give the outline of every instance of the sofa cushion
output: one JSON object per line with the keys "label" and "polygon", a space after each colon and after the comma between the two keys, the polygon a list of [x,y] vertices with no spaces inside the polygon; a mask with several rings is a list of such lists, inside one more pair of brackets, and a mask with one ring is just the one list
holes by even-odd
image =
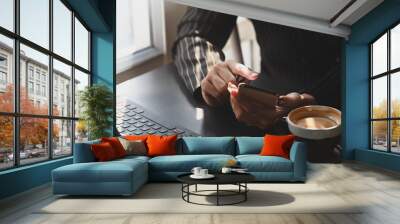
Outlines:
{"label": "sofa cushion", "polygon": [[111,144],[107,142],[103,142],[98,144],[93,144],[91,145],[91,149],[96,159],[96,161],[100,161],[101,162],[113,160],[119,158],[116,154],[116,153]]}
{"label": "sofa cushion", "polygon": [[292,161],[289,160],[281,157],[273,156],[248,155],[239,155],[235,157],[238,161],[241,168],[247,168],[249,172],[292,172],[293,170],[293,165]]}
{"label": "sofa cushion", "polygon": [[170,155],[175,155],[176,153],[176,145],[177,135],[166,136],[154,135],[149,135],[146,141],[147,143],[148,151],[147,155],[153,157],[157,156]]}
{"label": "sofa cushion", "polygon": [[183,137],[181,143],[181,153],[189,155],[210,154],[219,154],[234,155],[235,151],[235,145],[233,137]]}
{"label": "sofa cushion", "polygon": [[147,172],[147,164],[144,160],[138,159],[122,159],[106,162],[102,162],[80,163],[72,164],[57,168],[52,172],[53,176],[53,181],[62,182],[128,182],[132,181],[132,177],[135,172]]}
{"label": "sofa cushion", "polygon": [[236,151],[236,155],[253,154],[259,154],[262,148],[264,143],[263,141],[263,137],[236,137],[237,144]]}
{"label": "sofa cushion", "polygon": [[149,160],[149,170],[153,172],[156,171],[171,172],[169,171],[180,172],[190,172],[193,167],[202,167],[210,170],[215,172],[220,170],[227,162],[227,161],[231,159],[236,159],[230,155],[225,155],[207,154],[205,155],[184,155],[164,156],[154,157]]}
{"label": "sofa cushion", "polygon": [[288,159],[290,159],[290,149],[294,141],[295,137],[292,135],[268,135],[268,134],[264,136],[264,144],[262,149],[260,153],[260,155],[265,156],[279,156]]}
{"label": "sofa cushion", "polygon": [[147,150],[145,142],[141,140],[128,140],[124,138],[120,137],[118,137],[119,140],[124,148],[126,152],[126,155],[139,155],[143,156],[147,155]]}
{"label": "sofa cushion", "polygon": [[118,137],[105,137],[101,138],[102,143],[104,142],[108,142],[112,147],[114,151],[117,158],[121,158],[126,156],[126,152],[123,146],[119,140]]}

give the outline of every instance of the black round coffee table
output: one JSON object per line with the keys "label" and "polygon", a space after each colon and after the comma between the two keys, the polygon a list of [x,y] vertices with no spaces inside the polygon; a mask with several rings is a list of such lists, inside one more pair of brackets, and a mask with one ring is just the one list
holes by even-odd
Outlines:
{"label": "black round coffee table", "polygon": [[[187,174],[178,175],[177,180],[182,183],[182,199],[189,203],[201,205],[215,205],[219,206],[226,205],[232,205],[244,202],[247,200],[247,193],[249,190],[247,186],[247,183],[254,181],[255,177],[251,174],[235,173],[224,174],[220,173],[213,174],[215,177],[211,179],[194,179],[190,177],[191,173]],[[194,202],[190,200],[190,196],[216,197],[216,204],[206,204]],[[234,196],[241,196],[239,200],[229,203],[221,203],[221,197],[231,197]],[[216,190],[198,190],[197,185],[216,185]],[[238,186],[238,190],[228,190],[220,189],[220,185],[234,185]],[[195,190],[190,192],[190,186],[195,186]],[[205,194],[210,192],[215,192],[215,194]]]}

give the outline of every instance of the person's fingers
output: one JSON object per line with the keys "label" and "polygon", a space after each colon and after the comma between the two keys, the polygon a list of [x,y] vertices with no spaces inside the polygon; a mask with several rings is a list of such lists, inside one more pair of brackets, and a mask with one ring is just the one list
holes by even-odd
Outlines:
{"label": "person's fingers", "polygon": [[230,95],[230,98],[231,106],[237,120],[243,122],[245,119],[247,113],[248,113],[240,104],[235,96]]}
{"label": "person's fingers", "polygon": [[230,82],[234,82],[236,80],[235,76],[231,71],[226,64],[227,63],[220,63],[215,66],[214,69],[217,74],[226,84]]}
{"label": "person's fingers", "polygon": [[258,78],[258,74],[254,72],[249,69],[244,65],[231,60],[227,60],[226,63],[233,74],[236,75],[243,77],[249,80],[254,80]]}
{"label": "person's fingers", "polygon": [[223,102],[219,99],[221,98],[220,95],[214,85],[207,79],[203,79],[202,83],[201,81],[202,94],[203,98],[209,106],[217,106],[215,105],[220,104]]}
{"label": "person's fingers", "polygon": [[231,82],[228,83],[228,88],[227,86],[228,91],[233,97],[237,97],[238,93],[239,90],[237,86]]}
{"label": "person's fingers", "polygon": [[219,95],[221,95],[226,92],[227,92],[227,83],[223,80],[217,75],[213,75],[215,76],[210,76],[208,80],[215,88],[218,92]]}

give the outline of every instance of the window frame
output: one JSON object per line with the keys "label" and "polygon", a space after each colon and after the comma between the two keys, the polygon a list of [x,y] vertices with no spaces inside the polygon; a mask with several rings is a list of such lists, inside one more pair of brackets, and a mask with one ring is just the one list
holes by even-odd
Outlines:
{"label": "window frame", "polygon": [[152,59],[158,56],[162,55],[166,53],[166,41],[165,26],[165,22],[164,1],[160,0],[149,0],[150,30],[151,46],[137,51],[133,53],[121,58],[117,58],[117,74],[121,73]]}
{"label": "window frame", "polygon": [[[49,4],[49,45],[48,49],[27,39],[20,35],[20,0],[14,0],[13,3],[14,16],[13,20],[13,32],[0,26],[0,34],[13,40],[13,50],[12,54],[13,60],[12,69],[11,69],[14,81],[13,104],[13,112],[4,112],[0,111],[0,116],[11,117],[13,121],[13,166],[0,168],[0,172],[17,168],[73,156],[75,139],[75,123],[80,119],[75,114],[75,108],[71,107],[72,112],[70,116],[61,116],[53,115],[53,60],[57,60],[71,67],[71,90],[72,94],[71,105],[75,104],[75,90],[74,86],[75,78],[75,69],[76,69],[88,75],[89,81],[88,86],[92,86],[91,57],[91,44],[92,31],[83,20],[72,8],[65,0],[59,0],[67,9],[71,11],[71,16],[70,20],[72,28],[71,35],[71,59],[67,59],[53,51],[53,23],[54,19],[53,14],[53,0],[48,0]],[[48,98],[48,111],[46,115],[21,113],[20,108],[20,68],[21,63],[20,58],[20,47],[22,44],[48,56],[49,60],[48,65],[48,75],[47,88],[45,88],[48,93],[45,93]],[[20,157],[20,118],[42,118],[47,119],[48,126],[47,145],[48,156],[39,161],[30,163],[22,164]],[[53,142],[53,121],[62,120],[71,121],[71,154],[58,156],[53,155],[54,151]],[[89,61],[88,70],[75,63],[75,18],[81,23],[88,32],[88,63]],[[33,81],[35,86],[36,74],[36,70],[33,70]],[[30,80],[30,73],[26,72],[27,81]],[[27,72],[30,67],[27,63]],[[39,83],[42,83],[40,77],[39,78]]]}
{"label": "window frame", "polygon": [[[369,150],[384,152],[394,154],[400,154],[400,152],[393,152],[392,150],[391,121],[400,121],[400,117],[392,117],[392,113],[391,88],[391,83],[392,75],[394,75],[400,71],[400,67],[395,68],[391,70],[391,33],[392,29],[400,25],[400,21],[397,21],[388,28],[382,33],[380,34],[368,44],[369,50],[369,76],[368,80],[369,84]],[[384,118],[373,118],[373,81],[377,79],[382,77],[386,77],[387,93],[387,106],[386,104],[387,116]],[[374,75],[373,72],[373,44],[378,40],[385,35],[387,33],[387,64],[386,71],[382,73]],[[373,121],[387,121],[386,134],[387,135],[386,142],[386,150],[381,150],[374,148],[373,127]]]}

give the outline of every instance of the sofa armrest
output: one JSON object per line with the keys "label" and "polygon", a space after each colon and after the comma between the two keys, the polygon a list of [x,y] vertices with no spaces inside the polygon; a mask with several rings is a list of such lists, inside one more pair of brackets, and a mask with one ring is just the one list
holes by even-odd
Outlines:
{"label": "sofa armrest", "polygon": [[78,163],[95,162],[96,160],[91,150],[91,145],[94,144],[99,143],[99,141],[89,141],[91,142],[75,143],[74,148],[73,159],[73,163]]}
{"label": "sofa armrest", "polygon": [[293,177],[295,181],[305,181],[306,179],[307,165],[307,151],[306,144],[303,142],[295,141],[292,146],[290,152],[290,159],[293,163]]}

